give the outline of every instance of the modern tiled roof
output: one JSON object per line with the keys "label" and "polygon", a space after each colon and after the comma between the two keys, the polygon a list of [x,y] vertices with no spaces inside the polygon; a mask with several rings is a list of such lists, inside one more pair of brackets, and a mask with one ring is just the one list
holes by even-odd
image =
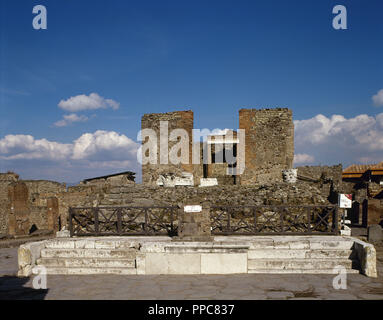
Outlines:
{"label": "modern tiled roof", "polygon": [[350,166],[343,170],[343,173],[363,173],[368,170],[372,168],[373,166],[377,166],[375,164],[363,165],[358,164],[354,164]]}
{"label": "modern tiled roof", "polygon": [[383,161],[371,167],[370,170],[383,170]]}
{"label": "modern tiled roof", "polygon": [[371,171],[372,176],[373,175],[381,175],[383,172],[383,161],[377,164],[370,164],[364,165],[358,164],[354,164],[350,166],[343,170],[342,175],[343,178],[358,178],[362,176],[366,171]]}

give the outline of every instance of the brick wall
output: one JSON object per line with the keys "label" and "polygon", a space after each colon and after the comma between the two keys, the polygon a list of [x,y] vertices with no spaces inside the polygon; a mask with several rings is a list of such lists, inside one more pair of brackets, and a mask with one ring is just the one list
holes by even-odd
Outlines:
{"label": "brick wall", "polygon": [[[147,164],[142,166],[142,180],[144,184],[155,185],[159,175],[166,173],[174,173],[179,175],[183,172],[193,173],[192,156],[192,150],[193,138],[192,134],[193,126],[193,111],[176,111],[174,112],[151,114],[146,114],[142,117],[141,124],[141,128],[144,129],[149,128],[154,130],[157,135],[157,164]],[[189,164],[172,164],[169,160],[168,164],[160,164],[160,121],[168,121],[168,134],[170,135],[171,131],[175,129],[185,129],[189,137],[188,141],[189,147]],[[168,142],[168,152],[178,142]]]}
{"label": "brick wall", "polygon": [[242,185],[247,185],[257,183],[265,183],[282,180],[282,170],[292,168],[294,155],[294,127],[292,119],[292,111],[286,108],[277,108],[275,109],[241,109],[239,112],[239,129],[245,129],[245,169],[240,179]]}

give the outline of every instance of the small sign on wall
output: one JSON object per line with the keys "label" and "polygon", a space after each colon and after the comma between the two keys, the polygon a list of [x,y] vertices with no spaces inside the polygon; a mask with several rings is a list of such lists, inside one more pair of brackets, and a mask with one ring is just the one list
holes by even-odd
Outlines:
{"label": "small sign on wall", "polygon": [[202,211],[202,207],[199,205],[186,205],[188,206],[184,206],[184,212],[188,212],[191,213],[196,212],[200,212]]}
{"label": "small sign on wall", "polygon": [[352,194],[339,194],[338,197],[338,204],[340,208],[352,208]]}

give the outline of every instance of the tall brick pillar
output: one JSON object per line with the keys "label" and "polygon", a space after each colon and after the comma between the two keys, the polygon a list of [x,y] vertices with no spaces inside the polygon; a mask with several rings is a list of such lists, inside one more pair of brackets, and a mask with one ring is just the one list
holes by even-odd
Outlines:
{"label": "tall brick pillar", "polygon": [[[179,175],[183,172],[193,173],[192,157],[193,139],[192,131],[193,129],[193,120],[194,116],[192,111],[177,111],[173,112],[152,114],[145,114],[141,120],[141,129],[153,129],[157,136],[157,164],[142,164],[142,181],[144,184],[155,185],[159,175],[164,174],[171,173]],[[170,133],[176,129],[184,129],[188,135],[188,147],[189,145],[188,155],[189,161],[186,163],[173,164],[168,159],[167,163],[160,163],[161,156],[160,149],[161,142],[160,133],[164,136],[168,136],[167,147],[168,155],[173,146],[179,142],[177,141],[169,141]],[[167,132],[160,132],[161,122],[167,123]],[[144,145],[147,141],[142,141]],[[166,145],[161,147],[166,148]],[[163,152],[167,150],[162,150]]]}
{"label": "tall brick pillar", "polygon": [[245,129],[245,169],[240,178],[241,185],[248,185],[256,183],[266,183],[282,181],[282,170],[291,169],[293,165],[294,151],[294,126],[292,116],[292,111],[286,108],[277,108],[273,109],[241,109],[239,112],[239,129]]}
{"label": "tall brick pillar", "polygon": [[30,210],[28,203],[28,197],[29,195],[28,188],[24,182],[16,182],[8,187],[9,209],[9,218],[8,222],[9,232],[10,235],[29,235],[30,224],[29,220]]}
{"label": "tall brick pillar", "polygon": [[240,177],[240,184],[252,184],[256,182],[256,171],[257,167],[256,162],[256,147],[257,149],[256,140],[256,123],[255,121],[256,109],[240,109],[239,112],[239,129],[245,129],[245,168],[243,173]]}
{"label": "tall brick pillar", "polygon": [[59,225],[58,221],[59,211],[58,200],[56,197],[52,197],[47,199],[47,226],[48,230],[52,230],[55,232],[59,231]]}

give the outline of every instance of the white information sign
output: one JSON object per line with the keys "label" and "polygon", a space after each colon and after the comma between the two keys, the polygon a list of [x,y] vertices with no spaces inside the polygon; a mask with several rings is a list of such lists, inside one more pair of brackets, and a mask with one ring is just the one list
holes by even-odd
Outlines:
{"label": "white information sign", "polygon": [[339,194],[338,197],[338,204],[340,208],[352,208],[352,194]]}
{"label": "white information sign", "polygon": [[188,206],[184,206],[184,212],[191,212],[189,213],[196,212],[200,212],[202,211],[202,207],[199,205],[186,205]]}

